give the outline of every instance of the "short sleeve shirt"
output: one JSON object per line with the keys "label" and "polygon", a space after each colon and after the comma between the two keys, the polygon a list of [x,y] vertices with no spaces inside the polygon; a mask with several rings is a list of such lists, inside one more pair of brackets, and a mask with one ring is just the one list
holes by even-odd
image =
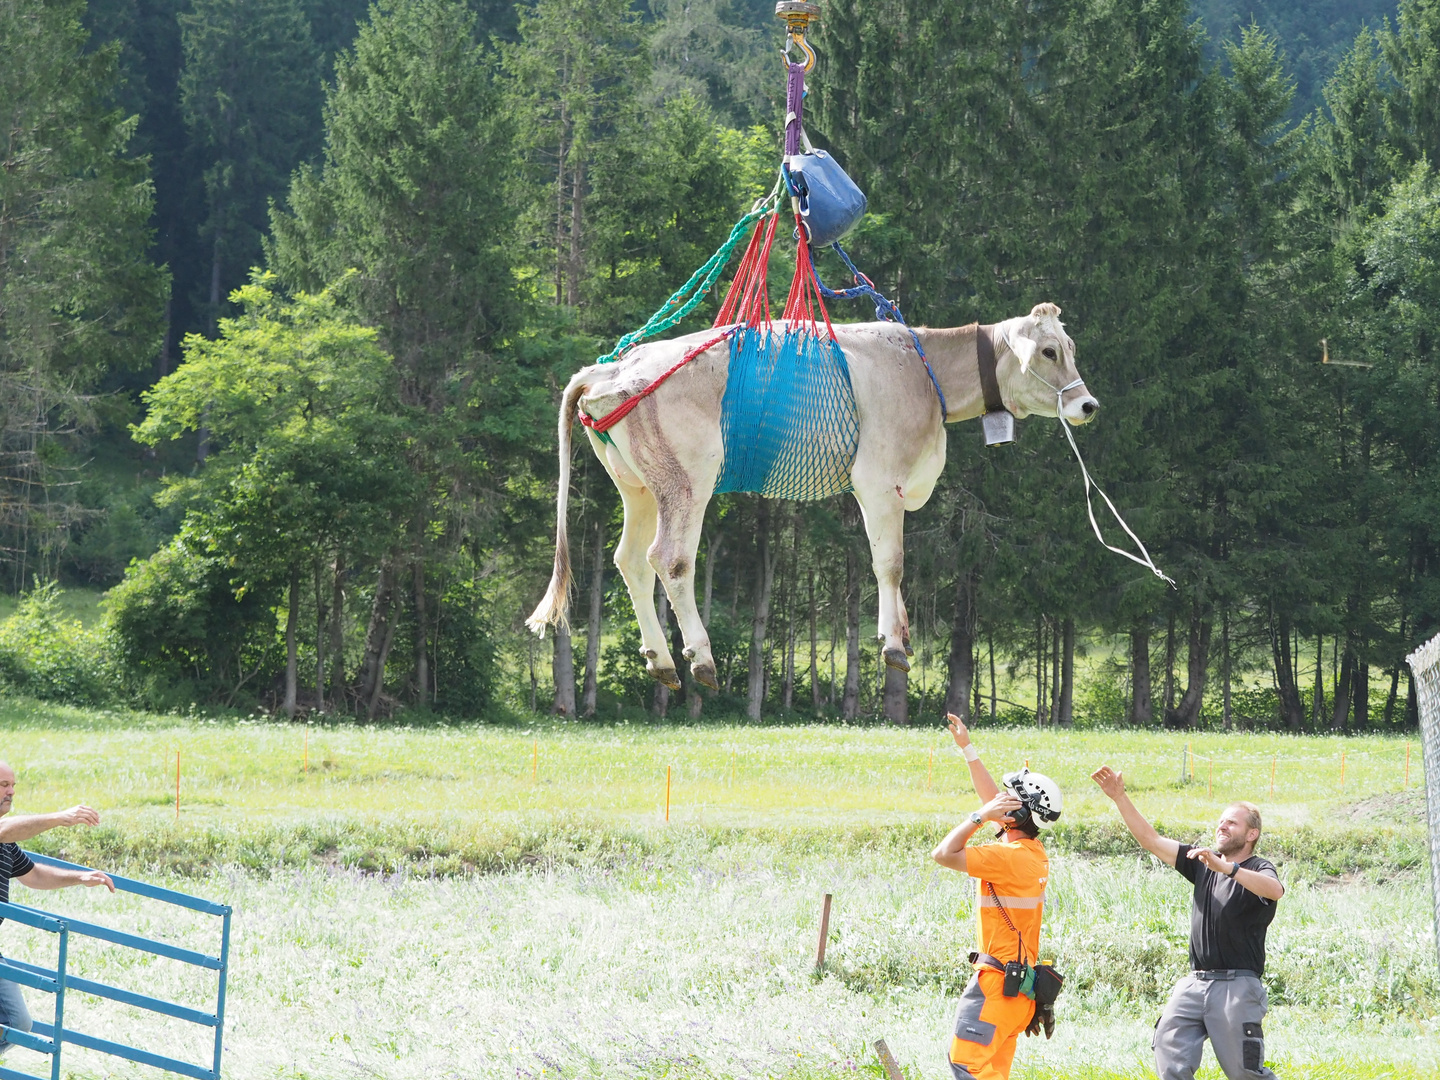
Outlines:
{"label": "short sleeve shirt", "polygon": [[[1194,884],[1189,955],[1191,970],[1240,969],[1263,974],[1266,931],[1276,912],[1276,902],[1256,895],[1232,879],[1211,870],[1200,861],[1189,857],[1192,845],[1180,843],[1175,868]],[[1274,865],[1264,858],[1253,855],[1239,863],[1241,868],[1279,878]]]}
{"label": "short sleeve shirt", "polygon": [[[1026,959],[1033,964],[1038,959],[1040,932],[1049,863],[1043,845],[1029,838],[1011,842],[998,842],[966,848],[967,874],[977,879],[978,940],[980,950],[1003,962],[1020,958],[1022,940]],[[1006,915],[1015,928],[1006,923]]]}
{"label": "short sleeve shirt", "polygon": [[8,902],[10,881],[11,877],[20,877],[26,874],[34,867],[33,863],[15,843],[2,843],[0,847],[0,902]]}

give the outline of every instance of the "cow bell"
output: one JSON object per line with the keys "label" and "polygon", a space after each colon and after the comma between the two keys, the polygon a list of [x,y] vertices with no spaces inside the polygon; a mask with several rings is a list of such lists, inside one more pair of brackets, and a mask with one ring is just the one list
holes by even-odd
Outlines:
{"label": "cow bell", "polygon": [[982,428],[986,447],[1009,444],[1015,442],[1015,417],[1004,408],[984,413],[982,417]]}

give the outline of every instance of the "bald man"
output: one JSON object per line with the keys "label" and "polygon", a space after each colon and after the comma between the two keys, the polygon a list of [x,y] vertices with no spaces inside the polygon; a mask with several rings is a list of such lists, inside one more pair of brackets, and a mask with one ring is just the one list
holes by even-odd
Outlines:
{"label": "bald man", "polygon": [[[113,893],[116,889],[108,874],[93,870],[70,870],[35,864],[21,850],[17,844],[54,828],[78,825],[93,826],[99,823],[99,814],[89,806],[79,805],[68,810],[47,814],[24,815],[6,819],[12,808],[17,784],[15,772],[8,764],[0,761],[0,902],[9,902],[9,883],[12,878],[34,890],[51,890],[79,885],[88,887],[105,886]],[[31,1031],[32,1022],[19,985],[7,980],[0,980],[0,1025],[23,1032]],[[11,1043],[0,1037],[0,1055]]]}

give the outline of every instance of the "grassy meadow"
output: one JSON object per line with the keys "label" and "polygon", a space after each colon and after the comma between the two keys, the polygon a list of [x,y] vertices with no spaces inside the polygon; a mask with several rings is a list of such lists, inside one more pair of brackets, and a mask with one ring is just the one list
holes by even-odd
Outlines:
{"label": "grassy meadow", "polygon": [[[12,702],[0,706],[3,755],[19,771],[18,813],[87,802],[103,810],[101,828],[50,832],[31,846],[173,885],[236,907],[224,1074],[235,1077],[476,1077],[797,1078],[880,1074],[870,1042],[884,1036],[912,1078],[947,1078],[943,1047],[973,934],[973,887],[929,862],[928,848],[975,800],[963,765],[940,728],[593,725],[330,726],[89,712]],[[1185,962],[1189,884],[1137,851],[1087,773],[1103,761],[1123,769],[1138,804],[1173,836],[1200,838],[1226,799],[1253,798],[1267,813],[1263,851],[1279,862],[1290,891],[1269,934],[1267,1053],[1281,1077],[1429,1078],[1440,1072],[1440,991],[1430,914],[1418,743],[1406,789],[1404,741],[1244,735],[1191,737],[1166,734],[979,729],[975,740],[996,773],[1024,762],[1059,779],[1067,798],[1064,822],[1048,839],[1054,865],[1043,947],[1069,976],[1054,1040],[1022,1040],[1014,1077],[1146,1078],[1150,1027]],[[182,916],[133,897],[75,891],[20,898],[196,947],[215,948],[216,921]],[[73,955],[79,973],[205,1007],[214,979],[170,962],[85,943]],[[73,994],[67,1022],[86,1031],[204,1060],[200,1030]],[[82,1050],[66,1050],[67,1071],[76,1077],[139,1076],[147,1071]],[[41,935],[7,924],[5,953],[37,959],[49,945]],[[812,970],[823,893],[835,896],[824,972]],[[41,1059],[17,1048],[5,1066],[39,1072]],[[181,815],[175,816],[175,751],[181,752]]]}

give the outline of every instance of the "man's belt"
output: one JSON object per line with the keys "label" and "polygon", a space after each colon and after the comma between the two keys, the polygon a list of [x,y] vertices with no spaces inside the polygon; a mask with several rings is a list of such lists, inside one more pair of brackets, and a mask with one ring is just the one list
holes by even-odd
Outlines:
{"label": "man's belt", "polygon": [[969,962],[973,965],[989,967],[1003,972],[1005,967],[1005,963],[987,953],[979,952],[971,952],[969,955]]}
{"label": "man's belt", "polygon": [[1211,981],[1215,980],[1226,981],[1246,977],[1259,979],[1259,975],[1254,971],[1247,969],[1199,969],[1192,972],[1194,976],[1202,980]]}

